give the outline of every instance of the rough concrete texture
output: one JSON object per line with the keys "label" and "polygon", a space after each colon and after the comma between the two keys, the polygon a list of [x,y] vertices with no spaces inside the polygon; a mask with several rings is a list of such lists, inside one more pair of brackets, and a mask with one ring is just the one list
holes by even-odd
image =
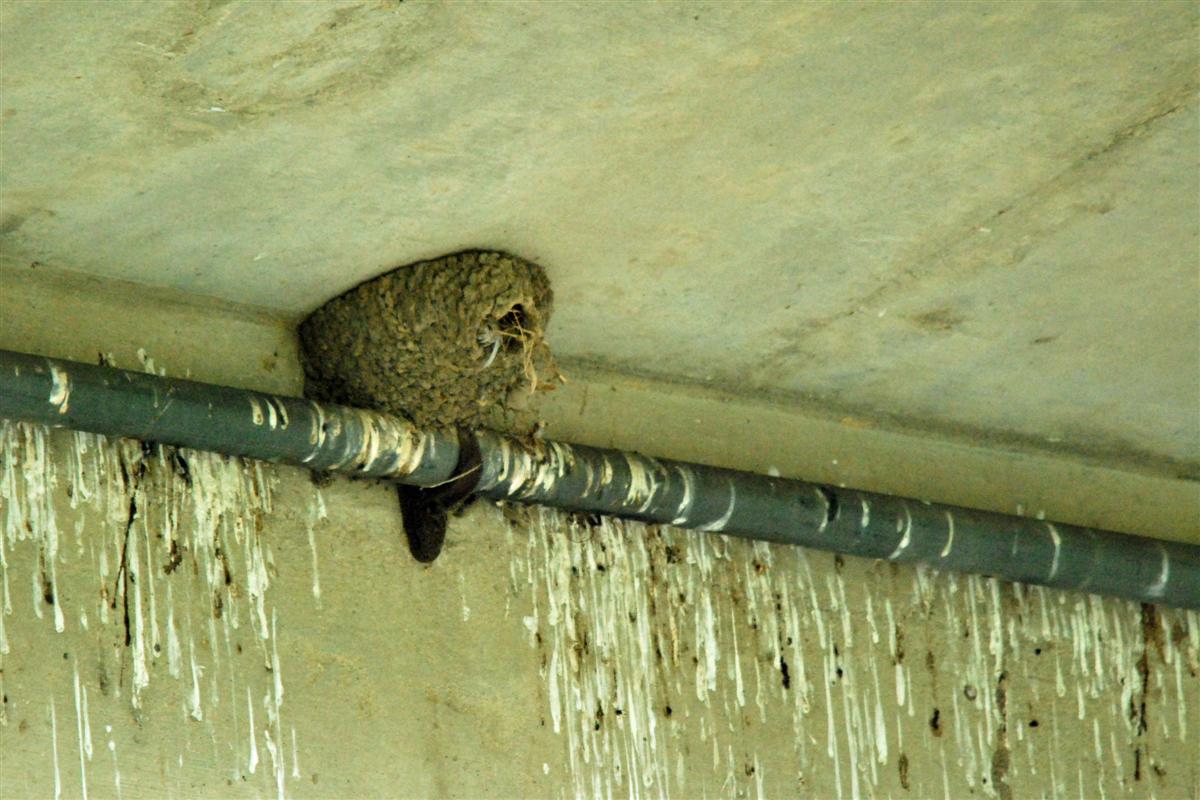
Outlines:
{"label": "rough concrete texture", "polygon": [[[278,319],[150,300],[114,278],[263,306],[294,323],[333,296],[398,265],[474,247],[502,248],[544,264],[559,300],[548,341],[575,364],[616,369],[551,394],[550,421],[565,438],[703,460],[1137,531],[1197,536],[1197,178],[1195,4],[1059,4],[652,6],[206,3],[53,5],[7,2],[0,6],[0,259],[27,276],[1,275],[0,342],[9,347],[136,366],[141,347],[173,374],[298,393],[296,343]],[[55,463],[60,483],[6,482],[0,525],[19,502],[42,507],[41,523],[2,532],[12,612],[4,607],[0,795],[194,796],[279,794],[317,796],[566,796],[614,787],[614,795],[880,797],[1195,797],[1199,700],[1196,615],[734,543],[669,531],[516,519],[481,504],[452,523],[443,559],[421,568],[406,555],[392,490],[337,481],[320,496],[304,473],[198,458],[191,490],[172,463],[148,465],[132,526],[129,487],[111,468],[75,472],[76,438],[54,434],[46,451],[0,467]],[[216,522],[233,537],[219,620],[196,536]],[[49,268],[76,269],[111,281],[33,282]],[[115,486],[85,499],[75,480]],[[951,437],[896,434],[897,422]],[[47,508],[60,535],[48,559]]]}
{"label": "rough concrete texture", "polygon": [[557,375],[543,336],[552,311],[552,292],[541,267],[505,253],[470,251],[402,267],[358,286],[325,304],[302,323],[299,330],[306,375],[305,394],[311,398],[402,414],[421,426],[508,427],[509,410],[536,391],[541,381],[549,385]]}
{"label": "rough concrete texture", "polygon": [[0,794],[8,798],[86,795],[93,797],[608,797],[1126,797],[1191,798],[1200,788],[1194,741],[1200,713],[1200,614],[1043,590],[686,532],[478,505],[453,523],[443,559],[429,567],[413,563],[400,540],[392,491],[341,481],[319,490],[302,471],[9,424],[0,433],[5,602],[0,637]]}
{"label": "rough concrete texture", "polygon": [[274,3],[78,4],[69,15],[49,4],[6,2],[0,10],[3,251],[15,258],[266,306],[299,319],[332,296],[398,265],[478,246],[517,253],[545,265],[560,302],[548,336],[558,356],[788,402],[805,397],[864,419],[896,418],[931,430],[1086,457],[1160,476],[1196,475],[1200,449],[1197,267],[1197,5],[1124,3],[778,4],[752,10],[737,4],[574,4]]}
{"label": "rough concrete texture", "polygon": [[[1195,726],[1200,714],[1196,615],[846,559],[706,538],[701,534],[500,513],[483,503],[451,522],[446,551],[432,567],[414,564],[404,544],[393,490],[339,481],[319,492],[303,472],[185,453],[190,489],[176,460],[129,446],[113,453],[94,440],[57,431],[42,452],[0,458],[18,477],[0,482],[0,519],[12,612],[0,612],[9,653],[1,654],[0,797],[53,796],[56,771],[64,794],[117,797],[277,795],[280,768],[287,796],[561,797],[613,786],[615,796],[854,796],[919,797],[1011,796],[1188,798],[1196,793]],[[873,429],[860,420],[815,418],[613,377],[569,384],[555,394],[551,424],[593,444],[648,445],[658,454],[852,480],[883,481],[949,498],[1112,517],[1168,495],[1151,478]],[[140,348],[169,372],[295,394],[303,383],[298,360],[274,360],[288,343],[277,322],[129,287],[27,271],[0,273],[0,345],[83,359],[102,351],[135,368]],[[224,531],[230,582],[204,568],[206,531]],[[29,506],[55,509],[56,556],[46,559],[47,526],[19,524]],[[131,482],[139,464],[137,515],[129,527]],[[123,548],[144,581],[118,573]],[[133,669],[140,627],[145,673]],[[125,645],[124,598],[130,598],[130,643]],[[57,484],[36,477],[53,463]],[[145,684],[132,708],[133,675]],[[172,622],[179,659],[172,675]]]}
{"label": "rough concrete texture", "polygon": [[[933,435],[818,406],[785,404],[692,385],[649,380],[572,363],[570,381],[553,392],[540,393],[533,408],[550,436],[563,440],[764,473],[777,470],[785,476],[1007,513],[1040,515],[1068,523],[1200,543],[1200,493],[1191,479],[1147,471],[1129,471],[1107,461],[999,445],[995,441]],[[113,365],[137,367],[140,349],[150,348],[167,364],[182,365],[180,376],[295,396],[302,394],[304,379],[295,332],[279,320],[235,305],[204,301],[192,295],[41,269],[0,269],[0,347],[83,361],[96,361],[102,352]]]}

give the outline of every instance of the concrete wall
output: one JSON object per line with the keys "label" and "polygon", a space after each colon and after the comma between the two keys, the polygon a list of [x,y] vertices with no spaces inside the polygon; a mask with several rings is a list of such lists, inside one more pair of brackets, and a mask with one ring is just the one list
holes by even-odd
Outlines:
{"label": "concrete wall", "polygon": [[[1174,483],[1200,519],[1200,366],[1192,333],[1200,326],[1200,285],[1195,267],[1200,231],[1199,7],[1194,3],[1022,2],[824,4],[696,2],[659,4],[589,3],[266,2],[257,0],[53,4],[8,0],[0,6],[0,122],[4,133],[0,196],[0,254],[28,270],[55,267],[255,304],[298,318],[347,288],[395,267],[471,247],[502,248],[545,265],[559,301],[547,335],[559,357],[776,402],[776,408],[814,402],[851,416],[1137,474],[1140,482]],[[1168,506],[1162,497],[1140,504],[1095,492],[1111,509]],[[1005,509],[1045,507],[1009,484]]]}
{"label": "concrete wall", "polygon": [[[1200,617],[1186,613],[686,533],[476,505],[452,524],[447,551],[432,567],[414,564],[403,545],[395,496],[387,487],[339,481],[319,490],[302,471],[9,425],[0,446],[0,500],[4,553],[0,796],[94,796],[602,796],[1025,797],[1194,797],[1200,789],[1196,741],[1200,715]],[[289,331],[252,315],[103,290],[67,292],[9,282],[0,345],[83,359],[104,352],[120,365],[295,392],[296,370]],[[594,382],[584,396],[594,440],[641,436],[632,420],[654,403],[615,408]],[[664,425],[655,444],[666,455],[690,455],[711,445]],[[737,424],[700,399],[674,397],[668,406],[712,415],[713,439]],[[776,443],[774,455],[725,446],[724,461],[744,467],[792,448]],[[625,382],[603,391],[625,399],[651,390]],[[882,446],[861,466],[868,471],[890,463]],[[912,441],[906,457],[918,464],[930,455]],[[951,474],[931,490],[954,491]]]}
{"label": "concrete wall", "polygon": [[1200,786],[1196,747],[1200,717],[1200,617],[1187,613],[682,532],[479,505],[454,523],[445,555],[431,567],[417,566],[401,543],[395,498],[387,487],[340,482],[319,490],[302,471],[7,424],[1,437],[4,536],[3,739],[0,791],[5,797],[90,796],[639,796],[1193,797]]}
{"label": "concrete wall", "polygon": [[[549,335],[569,379],[538,411],[557,438],[1200,543],[1195,348],[1197,226],[1196,4],[1118,4],[647,4],[636,17],[621,5],[201,2],[1,4],[0,346],[292,394],[301,386],[291,322],[342,289],[394,266],[472,246],[503,247],[546,264],[560,301]],[[0,436],[0,796],[311,796],[1200,797],[1200,619],[1191,614],[663,530],[478,506],[453,523],[444,557],[421,568],[404,551],[395,496],[387,487],[337,482],[318,491],[304,472],[8,425]],[[258,303],[274,315],[195,298]]]}
{"label": "concrete wall", "polygon": [[[822,405],[775,402],[769,395],[748,397],[630,373],[617,373],[568,359],[561,366],[570,381],[538,399],[536,410],[547,436],[588,445],[636,450],[652,455],[809,480],[1000,512],[1038,516],[1067,523],[1200,543],[1200,492],[1189,474],[1162,474],[1030,447],[990,437],[903,427],[891,419],[855,414]],[[177,376],[297,396],[304,387],[293,326],[260,310],[136,284],[104,280],[9,259],[0,248],[0,347],[90,362],[103,352],[124,366],[139,365],[138,351],[147,348]]]}

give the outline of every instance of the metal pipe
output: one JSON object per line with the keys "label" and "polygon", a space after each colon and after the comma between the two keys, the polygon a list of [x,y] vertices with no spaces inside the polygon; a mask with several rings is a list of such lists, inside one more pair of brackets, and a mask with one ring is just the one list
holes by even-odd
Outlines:
{"label": "metal pipe", "polygon": [[144,373],[0,350],[0,416],[113,436],[140,439],[369,478],[394,479],[417,485],[432,485],[450,478],[458,460],[458,439],[453,433],[421,432],[403,420],[385,414]]}
{"label": "metal pipe", "polygon": [[[489,498],[541,504],[905,563],[914,563],[1064,589],[1072,589],[1185,608],[1200,608],[1200,547],[1191,545],[650,457],[635,453],[545,441],[529,442],[487,431],[467,435],[465,448],[454,433],[419,431],[400,417],[298,399],[0,350],[0,416],[110,435],[130,437],[424,487],[463,482],[463,464],[472,463],[466,489]],[[460,449],[478,452],[462,460]]]}

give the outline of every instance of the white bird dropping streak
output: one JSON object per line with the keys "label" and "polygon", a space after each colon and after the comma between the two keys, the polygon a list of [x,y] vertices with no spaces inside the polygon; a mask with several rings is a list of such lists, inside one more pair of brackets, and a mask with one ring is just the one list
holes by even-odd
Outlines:
{"label": "white bird dropping streak", "polygon": [[48,401],[51,405],[57,406],[58,414],[66,414],[69,409],[69,401],[71,390],[70,379],[68,373],[62,370],[51,361],[49,364],[52,382],[52,386]]}
{"label": "white bird dropping streak", "polygon": [[52,760],[54,776],[54,794],[55,800],[61,799],[62,788],[57,741],[57,726],[55,705],[53,696],[50,697],[50,705],[51,734],[52,754]]}
{"label": "white bird dropping streak", "polygon": [[872,657],[871,662],[872,677],[875,693],[875,744],[877,751],[877,759],[879,764],[886,764],[888,759],[888,753],[887,732],[877,668],[877,659]]}
{"label": "white bird dropping streak", "polygon": [[77,727],[77,736],[79,755],[82,800],[87,800],[88,793],[87,788],[87,773],[86,768],[87,754],[85,750],[84,717],[82,695],[77,662],[73,666],[73,685]]}
{"label": "white bird dropping streak", "polygon": [[178,679],[181,673],[182,653],[177,628],[174,617],[174,605],[171,588],[171,584],[168,580],[167,585],[168,611],[167,624],[167,641],[168,673],[174,678]]}
{"label": "white bird dropping streak", "polygon": [[910,546],[912,529],[913,525],[912,520],[911,513],[907,505],[903,505],[905,516],[904,522],[897,520],[897,532],[903,531],[903,534],[895,550],[888,556],[888,560],[894,560],[900,555]]}
{"label": "white bird dropping streak", "polygon": [[733,482],[729,480],[728,484],[730,495],[728,507],[722,517],[710,523],[699,527],[698,530],[710,532],[715,532],[723,530],[729,522],[734,512],[736,505],[736,488]]}
{"label": "white bird dropping streak", "polygon": [[944,512],[947,520],[948,527],[947,540],[940,554],[941,559],[949,556],[952,550],[955,531],[955,525],[952,513],[948,510]]}
{"label": "white bird dropping streak", "polygon": [[118,800],[121,800],[122,794],[121,777],[116,754],[116,745],[114,740],[111,735],[112,729],[112,725],[106,725],[106,732],[108,735],[107,747],[110,752],[113,765],[114,779],[114,786]]}
{"label": "white bird dropping streak", "polygon": [[1161,597],[1164,593],[1169,580],[1170,570],[1170,559],[1168,553],[1164,546],[1158,543],[1157,548],[1161,555],[1161,569],[1158,577],[1147,589],[1147,594],[1151,597]]}
{"label": "white bird dropping streak", "polygon": [[310,547],[312,563],[312,594],[320,608],[321,591],[320,586],[318,556],[315,534],[315,527],[319,521],[328,518],[327,510],[320,487],[314,487],[314,494],[310,507],[310,513],[306,525],[308,540]]}
{"label": "white bird dropping streak", "polygon": [[690,469],[682,466],[677,466],[676,469],[680,477],[683,488],[681,499],[676,511],[676,516],[672,523],[674,525],[681,525],[686,523],[693,501],[694,488],[693,487],[694,480]]}
{"label": "white bird dropping streak", "polygon": [[296,778],[301,778],[301,769],[300,771],[296,733],[294,725],[291,729],[291,738],[292,764],[291,777]]}
{"label": "white bird dropping streak", "polygon": [[828,525],[830,516],[829,511],[830,505],[829,498],[819,489],[814,486],[813,491],[824,507],[824,511],[822,512],[820,525],[818,527],[818,532],[823,532]]}
{"label": "white bird dropping streak", "polygon": [[[277,719],[284,695],[281,665],[278,650],[277,623],[276,612],[273,607],[271,614],[271,638],[272,642],[271,669],[273,681],[275,714]],[[283,743],[280,741],[281,748]]]}
{"label": "white bird dropping streak", "polygon": [[1059,532],[1053,523],[1047,522],[1045,524],[1048,530],[1054,549],[1050,572],[1047,578],[1052,579],[1058,574],[1060,553],[1061,549],[1061,537]]}
{"label": "white bird dropping streak", "polygon": [[250,688],[247,686],[246,691],[248,715],[249,748],[247,762],[247,769],[252,775],[256,771],[259,761],[256,739],[256,732],[255,728],[253,703]]}
{"label": "white bird dropping streak", "polygon": [[197,663],[194,638],[189,640],[189,652],[191,687],[187,702],[187,707],[192,718],[197,721],[203,720],[203,708],[201,698],[200,680],[203,668]]}
{"label": "white bird dropping streak", "polygon": [[461,601],[462,605],[461,610],[461,619],[464,623],[469,622],[471,614],[467,599],[466,582],[465,575],[460,569],[459,576],[459,582]]}
{"label": "white bird dropping streak", "polygon": [[85,755],[90,763],[93,756],[93,747],[91,735],[89,714],[88,691],[86,685],[82,687],[83,730],[84,736],[84,747]]}
{"label": "white bird dropping streak", "polygon": [[[1073,791],[1061,762],[1071,749],[1059,736],[1081,714],[1094,720],[1084,746],[1107,762],[1083,778],[1087,794],[1120,786],[1141,719],[1127,719],[1141,701],[1152,702],[1147,743],[1178,734],[1160,753],[1180,747],[1195,694],[1188,670],[1200,661],[1200,615],[1156,608],[1160,639],[1147,643],[1139,604],[1021,587],[1004,588],[995,582],[848,560],[836,567],[825,555],[815,582],[803,550],[609,520],[588,529],[566,516],[538,510],[510,539],[515,635],[528,636],[551,694],[551,711],[568,752],[561,771],[567,795],[612,798],[759,794],[801,781],[813,795],[885,797],[899,793],[895,756],[905,752],[905,724],[911,747],[938,748],[929,735],[928,678],[913,656],[928,647],[952,700],[937,696],[948,754],[941,762],[944,793],[986,789],[1001,730],[1017,741],[1007,779],[1017,797],[1044,783],[1054,796]],[[177,697],[176,712],[210,722],[201,727],[242,775],[259,764],[256,720],[264,716],[265,787],[288,773],[286,737],[291,733],[291,778],[300,778],[296,729],[282,724],[276,609],[259,602],[275,572],[268,536],[252,515],[270,509],[270,468],[185,451],[194,487],[170,471],[169,449],[144,460],[130,575],[163,568],[176,541],[196,567],[158,573],[153,586],[166,591],[165,663],[154,669],[154,595],[148,574],[140,604],[130,581],[129,602],[144,609],[150,679],[178,673],[178,681],[159,681],[154,698]],[[67,495],[54,492],[55,461],[46,428],[0,422],[0,572],[25,566],[55,551],[65,579],[91,569],[106,578],[87,636],[99,636],[121,617],[105,616],[115,581],[107,566],[118,562],[132,487],[119,476],[142,459],[137,443],[110,443],[91,435],[61,478],[71,480],[76,538],[60,537],[52,500],[63,506]],[[72,669],[82,791],[95,796],[88,703],[87,668]],[[230,631],[259,635],[262,609],[270,623],[257,644],[276,685],[244,680]],[[781,712],[791,715],[792,731],[784,746],[747,746],[746,726]],[[938,777],[922,768],[910,774],[913,797],[936,792]],[[1007,672],[1008,728],[997,708],[999,673]],[[61,771],[57,749],[56,694],[49,698],[55,772]],[[1014,709],[1038,709],[1041,729],[1024,728]],[[1142,580],[1169,586],[1169,562]],[[114,785],[121,795],[115,742],[108,728]],[[78,536],[84,514],[95,514],[104,527],[96,537],[89,523]],[[245,576],[262,568],[265,574],[249,593]],[[943,553],[952,547],[954,520],[948,516]],[[323,504],[316,496],[306,516],[319,521]],[[1145,654],[1152,670],[1144,686],[1138,662]],[[750,689],[758,712],[742,713]],[[248,720],[238,711],[245,682]],[[889,665],[896,683],[883,698]],[[203,610],[194,637],[194,600]],[[67,597],[87,596],[64,582]],[[897,521],[885,512],[875,529]],[[524,609],[516,590],[531,592]],[[883,602],[887,620],[875,618]]]}

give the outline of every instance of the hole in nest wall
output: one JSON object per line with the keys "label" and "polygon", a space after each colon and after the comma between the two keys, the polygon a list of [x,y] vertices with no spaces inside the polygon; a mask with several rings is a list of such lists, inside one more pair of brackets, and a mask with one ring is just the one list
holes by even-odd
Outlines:
{"label": "hole in nest wall", "polygon": [[503,347],[507,353],[515,353],[521,351],[525,340],[529,334],[525,310],[522,305],[516,304],[498,320],[498,329],[503,342]]}
{"label": "hole in nest wall", "polygon": [[497,318],[478,335],[477,340],[484,350],[484,367],[491,366],[498,352],[502,351],[508,355],[521,354],[533,345],[533,332],[529,324],[526,311],[523,305],[515,304],[506,312]]}

